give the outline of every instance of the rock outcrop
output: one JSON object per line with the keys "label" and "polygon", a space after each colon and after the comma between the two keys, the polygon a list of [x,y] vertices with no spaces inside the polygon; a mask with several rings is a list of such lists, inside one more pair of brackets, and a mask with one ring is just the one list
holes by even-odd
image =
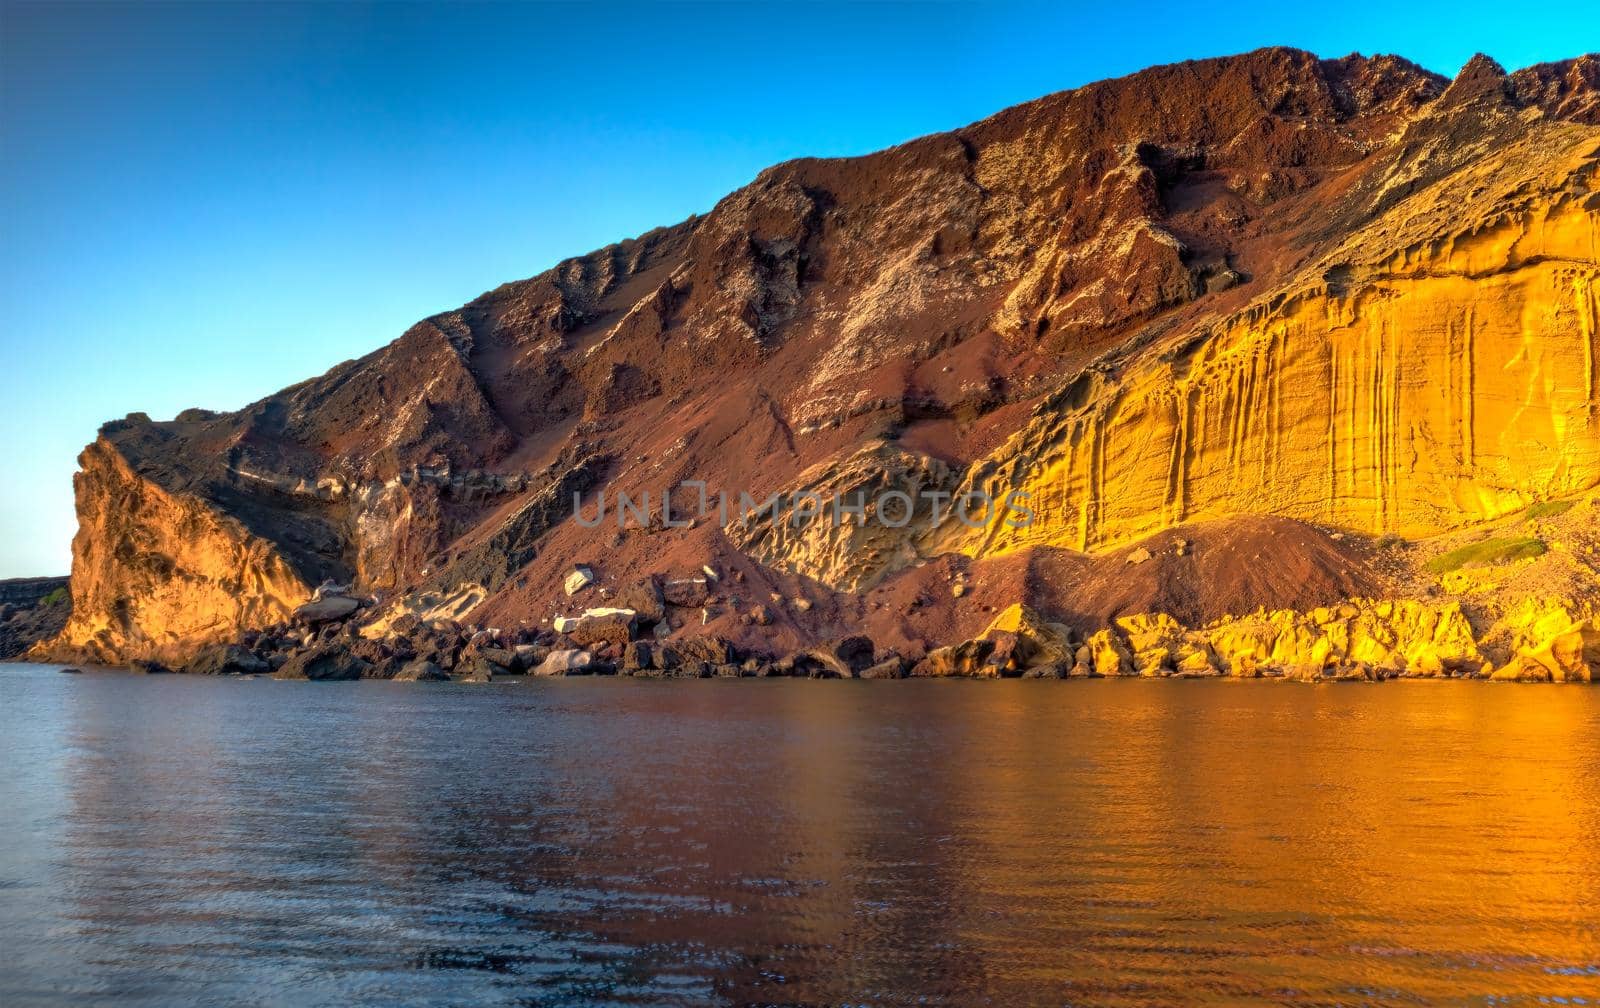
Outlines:
{"label": "rock outcrop", "polygon": [[54,639],[63,629],[70,615],[71,607],[68,578],[62,577],[0,579],[0,660],[10,659],[28,650],[40,642]]}
{"label": "rock outcrop", "polygon": [[[1572,618],[1515,643],[1512,588],[1430,574],[1427,545],[1513,521],[1532,505],[1580,500],[1600,485],[1595,346],[1600,331],[1600,63],[1593,55],[1510,73],[1478,57],[1451,82],[1394,56],[1326,58],[1284,48],[1154,69],[1035,100],[968,127],[856,159],[803,159],[772,167],[704,215],[580,257],[416,324],[391,345],[231,414],[192,410],[160,424],[138,414],[107,425],[81,458],[70,623],[39,655],[180,660],[249,629],[285,623],[329,579],[374,605],[342,615],[372,639],[445,621],[532,630],[573,611],[629,608],[636,619],[585,622],[597,666],[658,664],[635,637],[765,639],[806,667],[875,675],[1240,674],[1246,668],[1316,669],[1315,675],[1472,674],[1518,662],[1514,678],[1575,678],[1592,651],[1583,550],[1548,550],[1553,602]],[[861,629],[889,650],[841,664],[825,647]],[[744,670],[729,654],[690,658],[708,674]],[[439,641],[423,658],[447,672],[461,656]],[[571,674],[589,666],[547,655],[531,668]],[[289,666],[289,674],[351,673],[328,662]]]}

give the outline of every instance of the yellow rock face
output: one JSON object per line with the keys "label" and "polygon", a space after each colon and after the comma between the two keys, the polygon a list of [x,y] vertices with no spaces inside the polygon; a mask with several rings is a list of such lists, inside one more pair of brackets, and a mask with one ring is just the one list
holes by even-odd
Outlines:
{"label": "yellow rock face", "polygon": [[1074,652],[1070,644],[1071,630],[1063,624],[1048,621],[1037,611],[1028,605],[1014,604],[1001,611],[980,636],[986,638],[998,632],[1014,633],[1027,642],[1029,666],[1051,663],[1072,664]]}
{"label": "yellow rock face", "polygon": [[1600,677],[1600,619],[1589,618],[1573,622],[1538,644],[1521,649],[1508,664],[1492,673],[1495,680],[1534,682],[1593,682]]}
{"label": "yellow rock face", "polygon": [[1135,674],[1132,655],[1119,635],[1106,628],[1091,634],[1085,646],[1089,653],[1088,665],[1092,675],[1099,677],[1112,677]]}
{"label": "yellow rock face", "polygon": [[1573,616],[1558,605],[1530,604],[1504,616],[1488,632],[1521,642],[1508,661],[1497,670],[1485,656],[1483,643],[1456,602],[1359,599],[1303,613],[1283,610],[1226,618],[1191,631],[1166,614],[1141,614],[1118,619],[1117,631],[1102,630],[1087,642],[1097,675],[1167,676],[1224,675],[1247,677],[1266,675],[1308,679],[1468,676],[1527,682],[1590,682],[1600,678],[1600,618],[1590,614]]}
{"label": "yellow rock face", "polygon": [[[770,566],[802,573],[847,591],[871,587],[887,572],[908,566],[920,559],[913,547],[913,533],[932,524],[933,505],[922,496],[929,488],[949,490],[954,482],[948,466],[939,460],[908,452],[886,442],[873,442],[846,458],[817,465],[801,475],[798,490],[783,496],[784,508],[766,508],[768,497],[732,502],[726,533],[742,550]],[[859,504],[861,515],[847,509]]]}
{"label": "yellow rock face", "polygon": [[1205,634],[1188,632],[1170,614],[1136,614],[1118,619],[1117,624],[1126,637],[1133,657],[1133,665],[1139,675],[1149,677],[1168,675],[1201,676],[1222,674],[1223,670]]}
{"label": "yellow rock face", "polygon": [[311,591],[268,543],[249,534],[241,524],[188,497],[171,495],[131,470],[120,453],[98,441],[81,456],[82,471],[76,476],[80,526],[74,544],[72,587],[73,615],[59,639],[47,645],[53,654],[82,654],[86,660],[122,661],[132,658],[168,658],[190,653],[199,645],[229,638],[241,630],[286,621],[295,607],[311,598]]}
{"label": "yellow rock face", "polygon": [[1202,631],[1225,670],[1234,675],[1254,676],[1268,670],[1312,676],[1327,670],[1359,668],[1420,677],[1477,674],[1485,667],[1472,628],[1456,603],[1355,600],[1338,606],[1321,608],[1303,614],[1285,610],[1217,621]]}
{"label": "yellow rock face", "polygon": [[966,486],[1000,500],[1012,489],[1026,490],[1038,519],[1021,529],[999,519],[977,533],[947,522],[932,543],[980,557],[1042,543],[1090,551],[1114,548],[1178,523],[1246,513],[1269,513],[1364,531],[1420,536],[1506,514],[1534,501],[1600,485],[1600,426],[1596,417],[1595,344],[1600,313],[1600,197],[1590,189],[1597,159],[1592,138],[1586,138],[1555,156],[1504,157],[1495,168],[1457,180],[1432,203],[1457,212],[1415,222],[1395,213],[1369,227],[1291,284],[1213,328],[1193,333],[1116,371],[1108,367],[1086,373],[1037,412],[1031,423],[975,471]]}

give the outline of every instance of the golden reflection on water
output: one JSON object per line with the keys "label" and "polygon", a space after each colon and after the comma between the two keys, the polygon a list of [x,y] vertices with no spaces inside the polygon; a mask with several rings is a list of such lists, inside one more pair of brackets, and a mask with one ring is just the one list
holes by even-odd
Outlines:
{"label": "golden reflection on water", "polygon": [[83,676],[18,680],[55,718],[35,724],[9,705],[0,721],[26,755],[0,799],[45,809],[25,851],[4,862],[51,941],[23,941],[0,986],[52,976],[64,992],[158,1002],[178,991],[226,997],[287,980],[308,1002],[452,1004],[464,999],[652,1003],[1370,1004],[1598,1002],[1600,691],[1452,683],[1351,686],[1217,682],[1018,683],[570,682],[487,687],[287,684]]}

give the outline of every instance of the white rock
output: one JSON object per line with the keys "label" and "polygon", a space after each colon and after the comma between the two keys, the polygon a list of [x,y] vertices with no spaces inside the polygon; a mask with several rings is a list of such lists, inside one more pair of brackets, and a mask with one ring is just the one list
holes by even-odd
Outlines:
{"label": "white rock", "polygon": [[562,675],[572,670],[589,666],[593,657],[586,651],[579,649],[570,649],[552,652],[532,674],[539,676],[547,676]]}
{"label": "white rock", "polygon": [[602,607],[585,610],[580,616],[571,617],[557,616],[554,621],[554,629],[560,633],[568,633],[586,620],[603,617],[608,617],[620,615],[631,619],[637,615],[635,610],[626,608]]}
{"label": "white rock", "polygon": [[565,580],[565,592],[570,597],[594,582],[594,576],[589,567],[580,565],[574,567]]}

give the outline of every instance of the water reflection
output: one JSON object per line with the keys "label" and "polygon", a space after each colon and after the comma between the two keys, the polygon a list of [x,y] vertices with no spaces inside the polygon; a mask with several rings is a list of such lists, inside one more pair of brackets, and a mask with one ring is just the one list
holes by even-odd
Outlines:
{"label": "water reflection", "polygon": [[144,1003],[798,1003],[1383,1004],[1600,999],[1600,936],[1596,932],[1600,690],[1447,684],[1335,687],[1223,682],[1032,683],[568,682],[482,687],[71,677],[7,668],[0,720],[11,756],[0,799],[19,814],[0,860],[0,926],[14,955],[0,967],[0,999],[12,1005],[105,997]]}

